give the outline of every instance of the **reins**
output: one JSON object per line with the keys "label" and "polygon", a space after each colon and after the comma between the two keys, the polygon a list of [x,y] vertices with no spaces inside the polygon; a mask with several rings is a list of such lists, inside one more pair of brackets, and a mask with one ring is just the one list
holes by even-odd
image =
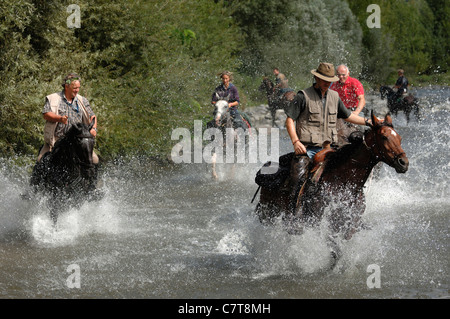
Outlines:
{"label": "reins", "polygon": [[[371,158],[373,157],[376,159],[372,162],[376,162],[379,161],[380,158],[386,159],[384,155],[377,155],[374,150],[375,146],[376,146],[376,142],[373,143],[373,145],[369,146],[366,141],[365,135],[363,135],[363,142],[362,142],[366,149],[370,152],[371,156]],[[393,162],[397,161],[401,156],[406,155],[405,151],[397,154],[394,153],[394,157],[392,161]],[[352,161],[357,162],[356,160],[352,159]]]}

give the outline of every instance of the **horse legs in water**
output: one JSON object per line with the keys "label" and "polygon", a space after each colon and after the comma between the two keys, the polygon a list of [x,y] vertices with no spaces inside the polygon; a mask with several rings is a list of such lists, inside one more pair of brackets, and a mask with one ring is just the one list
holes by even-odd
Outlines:
{"label": "horse legs in water", "polygon": [[217,154],[215,153],[214,152],[211,159],[212,169],[211,167],[212,172],[212,176],[214,179],[218,179],[218,174],[217,176],[216,168]]}
{"label": "horse legs in water", "polygon": [[272,127],[276,126],[275,125],[276,112],[277,110],[275,106],[272,106],[270,110],[271,111],[272,123]]}
{"label": "horse legs in water", "polygon": [[56,226],[58,217],[58,214],[55,208],[51,208],[50,211],[50,217],[53,222],[53,225]]}
{"label": "horse legs in water", "polygon": [[60,212],[62,203],[59,202],[56,194],[53,194],[46,200],[49,201],[47,205],[50,211],[50,218],[53,222],[53,225],[56,226],[58,218],[58,216]]}
{"label": "horse legs in water", "polygon": [[338,262],[342,256],[342,252],[340,247],[337,241],[335,236],[331,235],[329,235],[327,239],[327,245],[330,249],[331,262],[330,263],[330,269],[334,269]]}

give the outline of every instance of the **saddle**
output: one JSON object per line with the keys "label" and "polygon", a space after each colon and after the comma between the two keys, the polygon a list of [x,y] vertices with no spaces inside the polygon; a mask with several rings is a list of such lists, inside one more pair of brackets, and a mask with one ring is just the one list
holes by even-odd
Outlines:
{"label": "saddle", "polygon": [[313,174],[311,178],[312,180],[315,184],[319,181],[324,168],[326,162],[326,158],[329,153],[335,152],[335,149],[331,148],[330,143],[325,142],[327,143],[326,144],[324,143],[323,149],[320,151],[314,156],[312,169],[310,171],[311,174]]}
{"label": "saddle", "polygon": [[275,162],[271,161],[265,163],[261,169],[256,173],[255,182],[260,186],[272,190],[276,190],[282,186],[289,175],[291,162],[295,154],[294,152],[279,156],[279,162]]}

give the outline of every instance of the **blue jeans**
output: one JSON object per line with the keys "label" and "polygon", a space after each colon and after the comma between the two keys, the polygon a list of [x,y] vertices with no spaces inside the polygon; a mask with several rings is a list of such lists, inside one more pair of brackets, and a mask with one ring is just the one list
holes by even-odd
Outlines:
{"label": "blue jeans", "polygon": [[307,148],[306,146],[307,152],[307,156],[312,159],[314,158],[315,154],[322,150],[322,147],[316,146],[308,146]]}
{"label": "blue jeans", "polygon": [[240,115],[237,109],[237,107],[231,107],[230,110],[230,114],[232,118],[234,126],[234,128],[238,128],[240,127],[244,129],[245,131],[246,127],[243,121],[242,120]]}

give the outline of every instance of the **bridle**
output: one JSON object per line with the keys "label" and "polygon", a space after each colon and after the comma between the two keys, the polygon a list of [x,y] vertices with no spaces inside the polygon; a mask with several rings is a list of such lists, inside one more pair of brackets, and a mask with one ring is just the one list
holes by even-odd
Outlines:
{"label": "bridle", "polygon": [[[73,157],[74,160],[74,164],[80,165],[82,167],[86,169],[90,169],[94,167],[95,165],[92,163],[87,163],[81,160],[79,156],[78,155]],[[82,132],[74,136],[75,139],[82,139],[86,138],[91,139],[95,138],[89,133],[87,134],[84,132]],[[70,142],[73,143],[73,142],[74,141]]]}
{"label": "bridle", "polygon": [[[374,158],[373,162],[377,162],[381,159],[383,159],[387,162],[388,162],[386,156],[383,154],[378,154],[376,146],[376,138],[373,140],[375,140],[372,145],[368,145],[364,134],[363,137],[363,142],[362,142],[366,149],[370,152],[372,158],[373,157]],[[404,151],[397,154],[396,155],[393,151],[394,156],[391,162],[392,163],[394,163],[398,161],[400,157],[407,154]]]}

